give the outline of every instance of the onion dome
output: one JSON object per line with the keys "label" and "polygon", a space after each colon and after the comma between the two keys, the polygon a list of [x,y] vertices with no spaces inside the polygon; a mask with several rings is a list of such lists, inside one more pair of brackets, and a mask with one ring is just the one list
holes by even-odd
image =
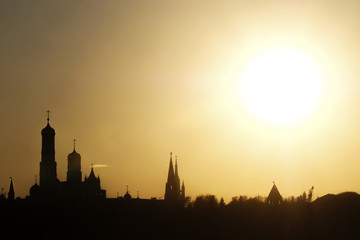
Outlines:
{"label": "onion dome", "polygon": [[47,121],[47,125],[43,130],[42,128],[41,134],[44,135],[55,135],[55,130],[51,127],[49,123],[50,117],[50,112],[48,109],[47,113],[48,113]]}
{"label": "onion dome", "polygon": [[55,130],[51,127],[49,123],[48,123],[46,127],[42,129],[41,134],[44,135],[55,135]]}
{"label": "onion dome", "polygon": [[78,153],[77,153],[75,149],[76,145],[75,146],[76,142],[76,139],[72,140],[74,141],[74,146],[73,153],[72,151],[69,155],[68,153],[68,157],[69,161],[71,159],[80,159],[81,157],[82,156]]}

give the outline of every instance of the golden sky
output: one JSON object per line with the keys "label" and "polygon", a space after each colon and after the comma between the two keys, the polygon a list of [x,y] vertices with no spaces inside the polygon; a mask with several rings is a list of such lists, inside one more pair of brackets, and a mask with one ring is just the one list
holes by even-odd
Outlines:
{"label": "golden sky", "polygon": [[[0,186],[8,192],[9,176],[13,177],[16,196],[26,197],[38,171],[41,155],[41,130],[46,124],[46,110],[51,109],[51,125],[55,130],[56,157],[58,178],[66,181],[67,155],[73,148],[72,139],[77,138],[77,151],[82,155],[82,175],[89,174],[91,163],[109,166],[95,169],[95,173],[100,175],[102,187],[107,190],[107,197],[125,194],[127,184],[133,197],[139,190],[141,198],[164,197],[170,152],[178,156],[180,179],[185,181],[187,195],[193,198],[201,194],[214,194],[228,201],[234,196],[245,195],[252,196],[268,194],[274,180],[283,196],[298,195],[314,186],[314,196],[347,191],[360,192],[360,48],[360,1],[223,1],[0,1],[0,107],[1,115],[0,134]],[[246,67],[254,57],[269,50],[284,46],[299,49],[312,58],[323,75],[323,94],[315,111],[301,122],[290,126],[274,125],[253,115],[241,100],[240,82]]]}

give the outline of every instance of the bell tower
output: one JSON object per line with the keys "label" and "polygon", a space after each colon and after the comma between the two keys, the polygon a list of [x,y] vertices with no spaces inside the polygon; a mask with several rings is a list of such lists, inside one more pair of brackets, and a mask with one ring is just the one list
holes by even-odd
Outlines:
{"label": "bell tower", "polygon": [[47,111],[48,114],[46,127],[41,131],[42,139],[41,161],[40,164],[40,182],[41,192],[45,195],[55,195],[56,191],[56,186],[58,182],[57,177],[57,172],[56,170],[57,164],[55,160],[55,130],[51,127],[49,123],[50,117],[50,111]]}
{"label": "bell tower", "polygon": [[68,155],[68,165],[67,178],[67,182],[71,184],[80,184],[81,182],[82,177],[81,166],[81,156],[80,154],[76,152],[75,147],[76,139],[74,139],[74,147],[73,152]]}

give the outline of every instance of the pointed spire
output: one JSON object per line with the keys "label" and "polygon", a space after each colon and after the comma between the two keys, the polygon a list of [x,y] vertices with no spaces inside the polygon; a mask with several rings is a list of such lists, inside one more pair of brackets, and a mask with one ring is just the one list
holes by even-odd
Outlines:
{"label": "pointed spire", "polygon": [[127,186],[127,190],[126,193],[128,193],[128,185],[125,186]]}
{"label": "pointed spire", "polygon": [[91,164],[91,171],[88,177],[88,180],[93,181],[95,179],[96,181],[96,176],[95,176],[93,168],[93,164]]}
{"label": "pointed spire", "polygon": [[170,162],[169,166],[168,177],[167,181],[169,182],[173,182],[174,180],[174,171],[172,159],[172,152],[170,152]]}
{"label": "pointed spire", "polygon": [[12,177],[10,177],[11,183],[10,181],[10,186],[8,194],[8,199],[10,200],[14,200],[15,195],[14,192],[13,184]]}
{"label": "pointed spire", "polygon": [[175,156],[175,175],[178,179],[178,169],[177,160],[177,156]]}

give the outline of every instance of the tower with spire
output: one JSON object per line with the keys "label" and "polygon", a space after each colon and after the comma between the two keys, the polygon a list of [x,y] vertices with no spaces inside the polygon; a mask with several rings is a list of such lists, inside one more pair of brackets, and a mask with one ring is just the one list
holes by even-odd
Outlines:
{"label": "tower with spire", "polygon": [[278,189],[275,184],[275,181],[273,181],[273,186],[266,200],[267,203],[271,205],[277,205],[281,203],[282,201],[282,197]]}
{"label": "tower with spire", "polygon": [[84,182],[85,188],[86,198],[92,200],[105,199],[106,197],[106,190],[101,189],[100,182],[100,176],[96,177],[93,169],[93,165],[92,163],[91,170],[89,177],[87,177],[85,176]]}
{"label": "tower with spire", "polygon": [[15,198],[15,194],[14,190],[12,177],[10,177],[10,185],[8,195],[8,200],[14,200]]}
{"label": "tower with spire", "polygon": [[175,165],[175,172],[174,170],[172,158],[172,151],[170,154],[170,160],[168,174],[165,191],[165,200],[172,201],[176,201],[181,200],[185,198],[185,187],[183,182],[182,188],[180,191],[180,179],[178,173],[178,169],[177,158],[176,156]]}
{"label": "tower with spire", "polygon": [[82,177],[81,166],[81,156],[80,154],[76,152],[75,147],[76,149],[76,141],[74,138],[74,147],[73,152],[71,152],[68,156],[68,165],[67,178],[67,182],[70,184],[80,184],[81,182]]}
{"label": "tower with spire", "polygon": [[50,197],[55,196],[57,184],[59,181],[57,178],[57,169],[56,171],[57,164],[55,160],[55,130],[51,127],[49,123],[50,119],[50,111],[47,111],[48,114],[46,127],[41,131],[42,139],[41,161],[40,164],[40,185],[42,194]]}

